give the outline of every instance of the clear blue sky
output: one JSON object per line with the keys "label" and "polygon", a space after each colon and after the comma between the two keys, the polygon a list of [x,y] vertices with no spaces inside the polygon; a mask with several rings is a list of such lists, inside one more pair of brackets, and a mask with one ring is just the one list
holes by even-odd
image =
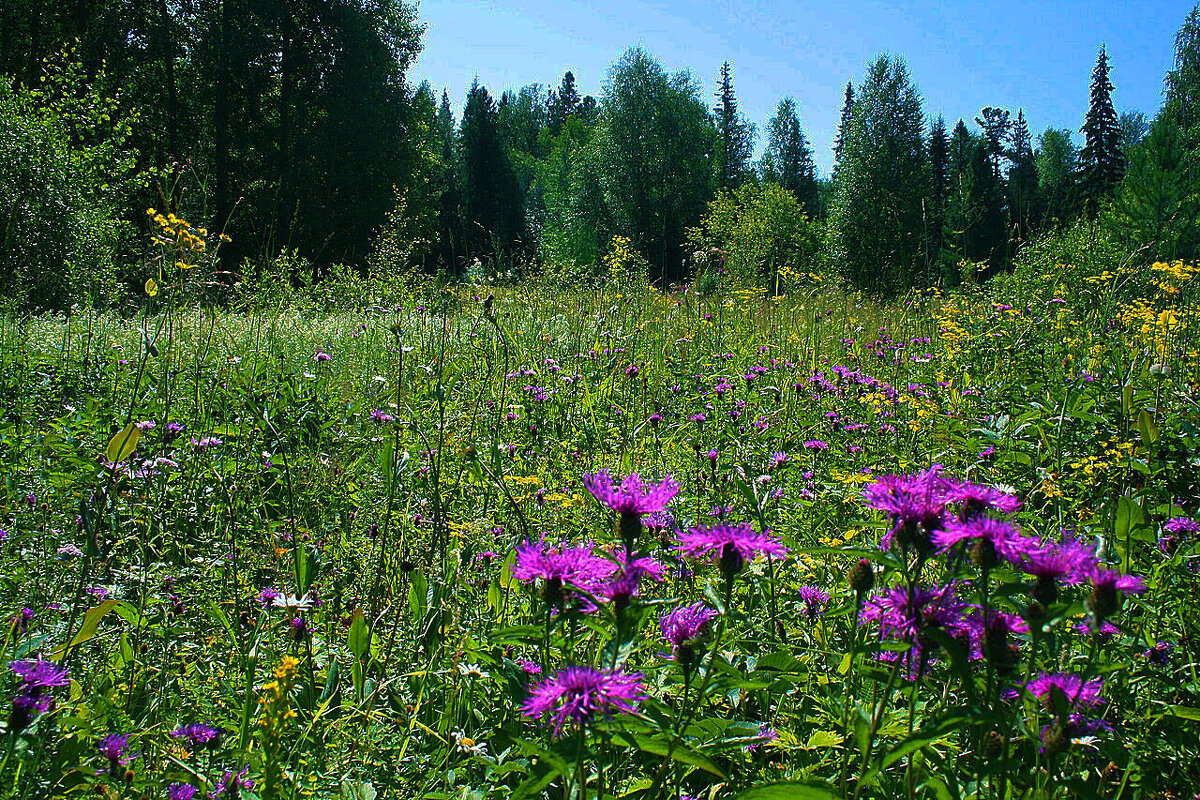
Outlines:
{"label": "clear blue sky", "polygon": [[1090,77],[1101,43],[1108,47],[1116,108],[1154,114],[1161,102],[1164,76],[1172,64],[1173,38],[1196,0],[1012,0],[1008,2],[859,0],[796,2],[649,0],[517,0],[505,3],[458,0],[423,0],[418,17],[427,26],[421,55],[410,76],[448,90],[457,114],[474,77],[496,95],[532,82],[555,88],[566,70],[573,70],[581,93],[601,97],[609,68],[627,47],[641,45],[671,72],[690,70],[710,106],[721,61],[730,60],[741,112],[762,132],[781,97],[794,96],[820,171],[827,175],[832,163],[832,144],[847,79],[858,83],[868,62],[881,52],[904,57],[930,116],[944,114],[951,127],[960,116],[970,123],[983,105],[1023,109],[1035,136],[1047,127],[1079,129],[1087,107]]}

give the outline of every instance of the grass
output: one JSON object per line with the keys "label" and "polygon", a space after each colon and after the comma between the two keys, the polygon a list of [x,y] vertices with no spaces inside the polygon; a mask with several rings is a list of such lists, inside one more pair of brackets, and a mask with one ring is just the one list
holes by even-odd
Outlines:
{"label": "grass", "polygon": [[[385,307],[327,314],[302,303],[249,315],[164,305],[131,319],[95,314],[0,319],[2,518],[4,661],[47,658],[68,671],[71,685],[41,690],[54,704],[28,719],[10,715],[0,782],[8,796],[184,796],[301,797],[1135,797],[1194,788],[1200,683],[1196,674],[1197,535],[1166,521],[1196,518],[1195,312],[1189,295],[1131,286],[1095,276],[1018,276],[987,289],[883,303],[818,285],[797,296],[667,294],[632,286],[569,291],[533,284],[501,289],[427,287]],[[954,479],[1001,488],[1023,501],[1012,521],[1047,547],[1071,529],[1111,569],[1143,578],[1147,590],[1106,611],[1085,579],[1040,605],[1018,564],[976,569],[967,559],[928,551],[919,536],[879,548],[894,519],[864,505],[862,491],[887,474],[920,475],[937,463]],[[601,469],[679,483],[669,523],[646,528],[637,547],[665,570],[626,604],[600,601],[601,584],[517,580],[512,573],[518,544],[567,541],[612,558],[617,517],[589,495],[582,478]],[[521,713],[532,688],[568,664],[638,673],[644,697],[634,713],[599,714],[560,732]],[[790,548],[787,557],[755,560],[737,573],[677,553],[675,527],[747,523]],[[955,592],[950,622],[920,616],[916,638],[892,635],[876,616],[885,588],[914,595],[919,587]],[[695,660],[664,659],[659,616],[698,601],[720,612],[689,644]],[[1021,688],[1045,671],[1103,683],[1103,705]],[[1014,616],[1003,646],[968,627],[1000,611]],[[195,722],[221,729],[214,744],[192,746],[171,732]],[[114,762],[96,748],[106,733],[130,734],[127,751]],[[866,558],[876,590],[849,589],[846,572]],[[1165,302],[1180,314],[1165,336],[1144,321]],[[10,670],[10,694],[31,693]],[[831,598],[811,607],[814,588]]]}

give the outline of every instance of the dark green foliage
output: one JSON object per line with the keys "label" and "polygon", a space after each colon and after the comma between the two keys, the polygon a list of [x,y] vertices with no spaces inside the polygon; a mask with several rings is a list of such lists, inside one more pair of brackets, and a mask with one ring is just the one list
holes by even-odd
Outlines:
{"label": "dark green foliage", "polygon": [[723,62],[717,93],[717,102],[713,110],[718,137],[715,162],[718,188],[735,189],[753,176],[750,161],[754,146],[754,128],[743,119],[739,111],[733,85],[729,62]]}
{"label": "dark green foliage", "polygon": [[121,212],[139,187],[128,142],[132,120],[120,114],[118,101],[101,96],[87,81],[81,68],[65,54],[47,64],[46,79],[35,92],[0,84],[0,293],[25,310],[67,309],[76,303],[110,304],[119,297],[119,264],[122,238],[129,236],[128,225],[120,221]]}
{"label": "dark green foliage", "polygon": [[835,181],[835,195],[830,217],[837,264],[845,276],[856,285],[882,294],[903,291],[924,268],[924,222],[921,200],[927,196],[928,164],[922,135],[924,122],[920,97],[910,80],[904,61],[883,56],[872,63],[857,98],[842,143],[842,158]]}
{"label": "dark green foliage", "polygon": [[1041,225],[1043,229],[1068,221],[1073,212],[1076,195],[1075,184],[1078,171],[1078,156],[1069,131],[1058,129],[1048,129],[1040,135],[1035,160],[1038,183],[1038,190],[1042,204],[1042,216]]}
{"label": "dark green foliage", "polygon": [[816,176],[811,150],[798,118],[795,101],[790,97],[782,99],[768,125],[768,139],[761,166],[761,172],[764,180],[773,182],[790,191],[801,204],[804,211],[811,219],[820,216],[821,207],[818,195]]}
{"label": "dark green foliage", "polygon": [[927,207],[928,227],[928,245],[931,261],[940,253],[944,242],[943,231],[951,182],[949,142],[944,117],[939,115],[932,125],[929,140],[930,182],[929,202]]}
{"label": "dark green foliage", "polygon": [[1149,256],[1159,259],[1196,259],[1200,242],[1200,152],[1185,147],[1185,133],[1168,117],[1162,116],[1153,124],[1145,140],[1131,150],[1129,166],[1113,204],[1111,219],[1115,226],[1130,242],[1147,248]]}
{"label": "dark green foliage", "polygon": [[460,144],[464,185],[464,203],[468,257],[492,258],[523,246],[524,232],[520,186],[500,134],[498,108],[486,89],[475,82],[469,92],[463,114]]}
{"label": "dark green foliage", "polygon": [[676,281],[683,277],[685,229],[697,222],[712,191],[713,152],[717,137],[694,80],[685,72],[670,77],[644,49],[628,50],[611,70],[603,104],[603,120],[596,146],[605,200],[619,231],[627,234],[650,262],[653,280]]}
{"label": "dark green foliage", "polygon": [[1034,233],[1036,221],[1040,218],[1037,169],[1029,129],[1022,110],[1018,110],[1017,118],[1010,128],[1007,156],[1012,165],[1007,176],[1009,227],[1012,237],[1019,242],[1027,241]]}
{"label": "dark green foliage", "polygon": [[1095,213],[1101,203],[1111,196],[1124,173],[1124,160],[1121,149],[1122,134],[1111,96],[1113,86],[1109,78],[1109,66],[1106,51],[1102,46],[1092,76],[1089,108],[1082,129],[1086,141],[1080,153],[1080,170],[1079,187],[1081,203],[1086,213]]}
{"label": "dark green foliage", "polygon": [[847,129],[851,119],[855,97],[852,82],[847,82],[844,93],[844,98],[834,142],[834,160],[833,175],[836,177],[842,159],[843,145]]}

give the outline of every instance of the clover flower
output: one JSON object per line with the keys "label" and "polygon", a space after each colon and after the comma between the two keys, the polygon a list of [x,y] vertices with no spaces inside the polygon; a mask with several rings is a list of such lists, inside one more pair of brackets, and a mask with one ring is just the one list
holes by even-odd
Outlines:
{"label": "clover flower", "polygon": [[635,711],[639,702],[645,697],[642,687],[642,675],[638,673],[626,673],[621,670],[599,670],[588,667],[567,667],[532,687],[528,698],[522,707],[522,714],[531,719],[543,719],[552,726],[555,737],[561,735],[564,729],[585,727],[590,723],[602,718],[608,718],[617,713],[630,713]]}

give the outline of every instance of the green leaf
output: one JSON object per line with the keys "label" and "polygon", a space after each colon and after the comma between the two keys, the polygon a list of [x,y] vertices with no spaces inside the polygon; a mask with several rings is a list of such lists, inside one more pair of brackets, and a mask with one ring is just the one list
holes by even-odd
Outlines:
{"label": "green leaf", "polygon": [[1158,442],[1161,434],[1158,427],[1147,410],[1143,409],[1138,413],[1137,428],[1144,443],[1151,444]]}
{"label": "green leaf", "polygon": [[361,658],[370,646],[371,633],[361,609],[356,608],[349,628],[347,640],[349,648],[356,658]]}
{"label": "green leaf", "polygon": [[106,461],[115,464],[125,461],[135,450],[140,436],[140,430],[131,422],[109,440],[105,453]]}
{"label": "green leaf", "polygon": [[1131,532],[1145,525],[1145,515],[1140,505],[1130,498],[1123,496],[1119,498],[1115,524],[1115,535],[1120,541],[1130,536]]}
{"label": "green leaf", "polygon": [[51,656],[58,657],[77,646],[87,642],[94,637],[97,628],[102,618],[116,607],[119,601],[115,599],[107,599],[88,611],[79,630],[69,643],[52,652]]}
{"label": "green leaf", "polygon": [[613,735],[612,741],[616,744],[628,747],[633,746],[645,752],[669,758],[679,763],[699,768],[727,781],[725,774],[706,756],[679,743],[674,745],[660,738],[624,732]]}
{"label": "green leaf", "polygon": [[736,800],[837,800],[837,795],[828,789],[797,782],[784,782],[755,787],[739,794],[734,796]]}

